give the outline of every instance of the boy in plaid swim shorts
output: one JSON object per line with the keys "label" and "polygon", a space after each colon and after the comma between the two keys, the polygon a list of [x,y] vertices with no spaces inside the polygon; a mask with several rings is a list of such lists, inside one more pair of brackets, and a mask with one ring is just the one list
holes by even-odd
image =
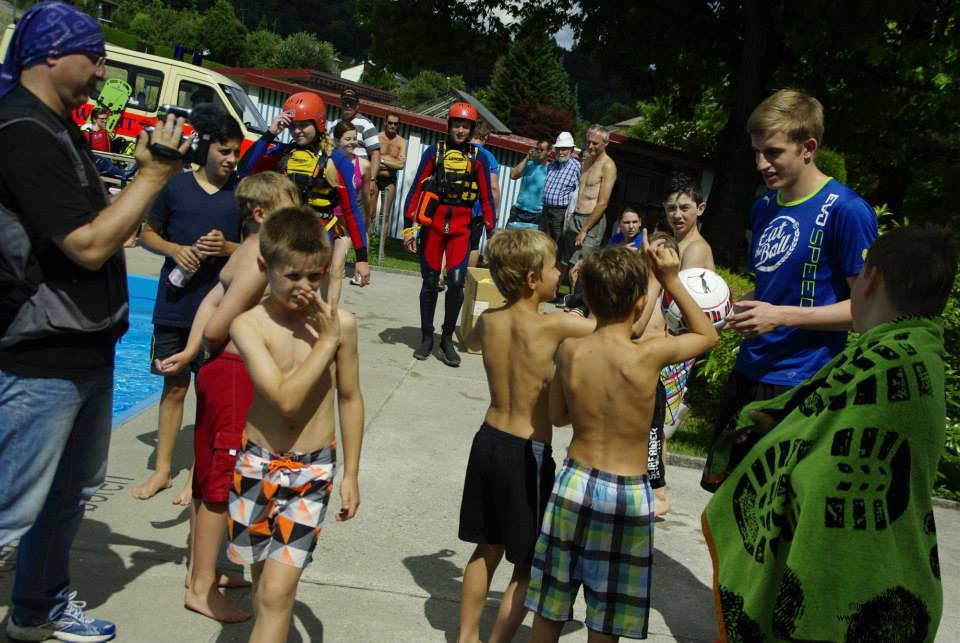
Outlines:
{"label": "boy in plaid swim shorts", "polygon": [[[579,586],[584,587],[590,641],[615,640],[620,636],[646,639],[653,544],[653,497],[647,474],[648,441],[661,367],[700,354],[714,345],[718,335],[678,279],[679,256],[660,241],[650,244],[644,230],[643,255],[619,245],[585,257],[581,273],[586,301],[597,321],[596,330],[587,337],[564,340],[556,354],[556,372],[549,392],[549,415],[554,426],[573,425],[573,435],[566,459],[554,484],[535,551],[526,606],[536,612],[531,640],[557,641],[565,621],[570,620]],[[654,275],[675,299],[690,330],[683,336],[632,340],[632,327],[642,327],[648,279],[648,264]],[[637,394],[625,397],[619,394],[626,389]]]}
{"label": "boy in plaid swim shorts", "polygon": [[267,276],[270,297],[232,321],[230,335],[246,364],[255,389],[244,430],[243,448],[237,460],[229,502],[229,556],[233,561],[252,565],[255,622],[250,640],[286,640],[298,581],[304,567],[311,559],[332,488],[336,457],[334,438],[334,402],[338,404],[343,452],[343,477],[340,488],[341,506],[337,521],[352,519],[359,505],[358,470],[363,428],[363,402],[359,386],[356,321],[352,314],[330,305],[317,293],[330,258],[330,244],[321,219],[307,206],[279,210],[264,221],[260,233],[260,264]]}

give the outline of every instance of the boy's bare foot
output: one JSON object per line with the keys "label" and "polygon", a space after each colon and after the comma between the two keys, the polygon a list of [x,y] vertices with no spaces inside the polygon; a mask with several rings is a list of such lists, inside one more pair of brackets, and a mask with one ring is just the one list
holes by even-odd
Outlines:
{"label": "boy's bare foot", "polygon": [[[227,571],[218,569],[217,587],[222,588],[242,588],[251,586],[251,582],[245,579],[242,574]],[[188,573],[184,581],[184,588],[190,588],[190,576]]]}
{"label": "boy's bare foot", "polygon": [[189,506],[192,500],[192,476],[189,475],[184,485],[178,493],[174,497],[171,502],[173,505]]}
{"label": "boy's bare foot", "polygon": [[665,486],[654,490],[654,517],[657,518],[669,513],[671,509],[671,504],[666,491]]}
{"label": "boy's bare foot", "polygon": [[218,589],[213,588],[204,596],[198,595],[188,589],[184,596],[184,608],[193,611],[217,621],[225,623],[238,623],[249,619],[250,615],[242,610],[229,600]]}
{"label": "boy's bare foot", "polygon": [[169,473],[154,472],[141,484],[133,488],[132,495],[136,498],[143,500],[149,499],[159,492],[172,487],[172,482]]}

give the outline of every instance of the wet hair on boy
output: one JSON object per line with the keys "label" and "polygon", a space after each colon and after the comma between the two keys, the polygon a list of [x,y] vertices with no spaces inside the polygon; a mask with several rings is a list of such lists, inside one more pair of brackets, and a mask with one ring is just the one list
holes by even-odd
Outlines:
{"label": "wet hair on boy", "polygon": [[318,265],[326,265],[331,255],[330,242],[322,220],[311,207],[297,206],[280,209],[265,220],[260,229],[260,253],[267,268],[281,268],[299,260],[315,261]]}
{"label": "wet hair on boy", "polygon": [[551,238],[538,230],[528,229],[519,229],[497,234],[487,244],[487,254],[491,276],[500,293],[511,303],[523,295],[528,273],[532,272],[540,276],[547,258],[556,254],[557,246]]}
{"label": "wet hair on boy", "polygon": [[[864,271],[877,268],[883,276],[883,282],[891,304],[903,315],[938,316],[943,312],[952,290],[956,274],[958,258],[957,243],[949,229],[941,226],[906,226],[893,229],[879,237],[871,246],[865,260]],[[908,271],[903,266],[911,266]]]}
{"label": "wet hair on boy", "polygon": [[700,184],[693,177],[685,173],[679,172],[671,175],[664,198],[665,201],[675,195],[685,195],[691,199],[697,205],[704,203],[703,193]]}
{"label": "wet hair on boy", "polygon": [[592,313],[600,321],[624,319],[633,310],[636,304],[647,293],[648,271],[645,258],[639,253],[625,246],[615,246],[592,253],[583,260],[580,279],[583,279],[584,298]]}

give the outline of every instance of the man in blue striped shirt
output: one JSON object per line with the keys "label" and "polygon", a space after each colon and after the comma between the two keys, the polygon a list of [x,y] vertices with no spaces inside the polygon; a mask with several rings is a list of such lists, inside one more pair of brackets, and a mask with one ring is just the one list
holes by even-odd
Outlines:
{"label": "man in blue striped shirt", "polygon": [[580,177],[580,163],[572,157],[574,142],[572,135],[565,131],[560,133],[554,145],[555,159],[549,163],[543,194],[543,209],[539,228],[558,243],[563,229],[564,217],[573,195],[578,188]]}

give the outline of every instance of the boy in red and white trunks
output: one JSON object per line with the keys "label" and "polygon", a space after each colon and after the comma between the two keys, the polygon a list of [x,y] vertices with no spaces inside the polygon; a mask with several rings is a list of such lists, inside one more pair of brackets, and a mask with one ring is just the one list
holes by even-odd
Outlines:
{"label": "boy in red and white trunks", "polygon": [[218,572],[216,566],[227,521],[227,504],[234,466],[241,444],[241,436],[253,394],[253,385],[235,346],[228,336],[229,325],[239,314],[255,305],[263,296],[267,281],[257,262],[259,251],[259,226],[273,211],[299,203],[299,195],[291,180],[276,172],[264,172],[242,180],[234,192],[242,214],[246,215],[253,231],[232,255],[220,273],[218,282],[199,305],[185,350],[159,362],[160,370],[175,372],[195,359],[202,349],[211,355],[196,375],[197,406],[194,434],[194,470],[192,482],[192,522],[189,565],[184,602],[185,607],[219,621],[233,623],[250,617],[223,595],[217,587],[233,587],[247,585],[242,579]]}

